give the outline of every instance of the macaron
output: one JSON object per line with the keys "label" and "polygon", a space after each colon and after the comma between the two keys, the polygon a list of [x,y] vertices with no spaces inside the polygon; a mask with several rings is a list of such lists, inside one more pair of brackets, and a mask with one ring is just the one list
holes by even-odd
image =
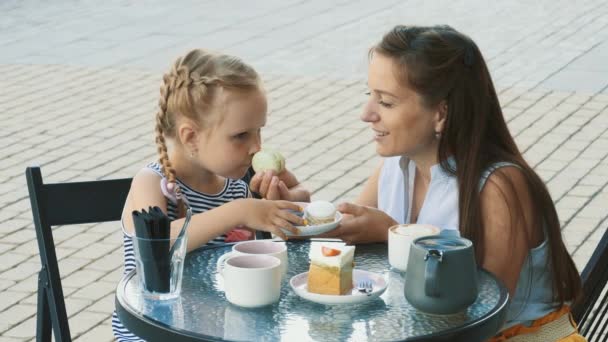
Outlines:
{"label": "macaron", "polygon": [[307,205],[305,209],[304,218],[308,221],[308,225],[316,225],[333,222],[335,219],[336,212],[336,208],[331,202],[325,201],[314,201]]}
{"label": "macaron", "polygon": [[268,170],[271,170],[278,174],[282,172],[285,168],[285,159],[279,152],[272,150],[264,149],[259,151],[253,156],[252,163],[253,168],[256,173],[261,172]]}

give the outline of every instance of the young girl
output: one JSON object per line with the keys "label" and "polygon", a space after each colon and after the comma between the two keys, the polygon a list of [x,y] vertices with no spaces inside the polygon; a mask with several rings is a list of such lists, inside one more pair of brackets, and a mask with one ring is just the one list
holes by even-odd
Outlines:
{"label": "young girl", "polygon": [[[297,205],[288,201],[259,200],[251,198],[247,184],[241,180],[250,166],[254,154],[260,150],[260,130],[266,123],[267,103],[260,79],[255,71],[236,57],[199,50],[194,50],[176,60],[170,72],[164,75],[160,93],[159,110],[156,116],[156,141],[160,161],[150,163],[135,175],[125,205],[122,221],[126,232],[134,234],[131,212],[152,206],[159,206],[171,218],[171,234],[175,237],[183,223],[186,203],[194,210],[188,231],[188,251],[206,244],[224,243],[226,239],[226,234],[236,227],[245,226],[251,229],[267,231],[286,239],[283,229],[298,234],[294,225],[303,225],[302,219],[285,209],[301,210]],[[257,177],[271,181],[255,188],[265,193],[283,194],[272,197],[294,200],[305,199],[307,192],[302,190],[291,173],[284,172],[279,175],[267,175]],[[118,341],[133,341],[138,338],[123,327],[115,312],[112,321],[114,334]],[[125,257],[125,273],[130,272],[135,264],[131,237],[124,235]],[[231,234],[238,239],[243,234]]]}

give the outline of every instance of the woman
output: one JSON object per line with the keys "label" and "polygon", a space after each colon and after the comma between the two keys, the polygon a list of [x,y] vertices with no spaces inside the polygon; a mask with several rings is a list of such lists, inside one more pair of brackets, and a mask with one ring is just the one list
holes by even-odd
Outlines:
{"label": "woman", "polygon": [[553,202],[545,185],[523,158],[507,128],[489,72],[479,49],[471,39],[447,26],[423,27],[397,26],[383,37],[382,41],[370,50],[368,82],[370,98],[361,117],[374,130],[377,153],[386,158],[369,179],[356,202],[339,205],[340,212],[351,215],[337,230],[325,236],[339,237],[352,244],[387,240],[387,228],[398,223],[420,223],[433,224],[444,229],[460,229],[460,234],[474,242],[478,264],[493,273],[507,286],[512,299],[505,326],[495,341],[505,340],[513,336],[526,334],[530,337],[549,332],[543,339],[566,341],[584,340],[571,320],[567,304],[577,297],[581,287],[579,274],[562,241],[558,217]]}

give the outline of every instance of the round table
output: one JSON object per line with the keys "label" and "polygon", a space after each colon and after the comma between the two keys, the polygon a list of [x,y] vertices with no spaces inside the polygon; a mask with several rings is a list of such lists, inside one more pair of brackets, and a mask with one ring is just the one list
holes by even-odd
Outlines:
{"label": "round table", "polygon": [[231,341],[235,340],[276,341],[309,340],[326,342],[352,340],[400,340],[405,341],[442,340],[451,341],[456,340],[481,341],[493,336],[503,324],[507,309],[508,291],[492,274],[480,269],[479,274],[479,295],[475,303],[462,313],[453,315],[433,315],[422,313],[411,306],[404,297],[404,274],[391,270],[387,260],[387,246],[383,244],[357,245],[355,253],[355,268],[382,274],[388,281],[388,287],[383,295],[366,303],[342,305],[326,305],[310,302],[297,296],[288,284],[290,278],[309,269],[308,254],[310,243],[306,241],[287,242],[289,263],[288,274],[282,285],[280,301],[272,305],[255,309],[244,309],[229,303],[223,292],[223,279],[216,273],[216,262],[221,255],[231,250],[232,245],[204,247],[188,253],[185,263],[181,297],[175,300],[163,301],[150,300],[143,297],[134,271],[124,276],[117,287],[116,296],[116,310],[125,327],[147,341]]}

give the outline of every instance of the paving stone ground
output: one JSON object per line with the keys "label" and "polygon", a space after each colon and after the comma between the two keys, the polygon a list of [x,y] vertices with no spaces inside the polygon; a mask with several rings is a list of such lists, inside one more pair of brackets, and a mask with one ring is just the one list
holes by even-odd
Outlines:
{"label": "paving stone ground", "polygon": [[[243,1],[58,1],[47,2],[7,0],[0,3],[0,159],[0,337],[0,341],[32,341],[35,335],[36,275],[40,265],[24,174],[25,166],[40,164],[46,181],[53,182],[130,177],[154,156],[153,119],[162,72],[178,54],[192,47],[216,48],[242,57],[256,67],[264,77],[271,108],[268,126],[263,132],[265,144],[280,149],[287,157],[288,165],[312,192],[315,199],[352,200],[378,161],[368,127],[357,119],[365,100],[366,50],[395,24],[449,24],[475,38],[488,61],[510,128],[525,156],[547,183],[558,210],[567,247],[581,270],[608,226],[608,59],[608,9],[603,0],[518,2],[508,1],[492,4],[478,0],[460,1],[268,1],[252,3]],[[72,332],[76,341],[112,341],[109,317],[113,309],[113,293],[122,269],[121,235],[117,223],[58,228],[54,233]]]}

